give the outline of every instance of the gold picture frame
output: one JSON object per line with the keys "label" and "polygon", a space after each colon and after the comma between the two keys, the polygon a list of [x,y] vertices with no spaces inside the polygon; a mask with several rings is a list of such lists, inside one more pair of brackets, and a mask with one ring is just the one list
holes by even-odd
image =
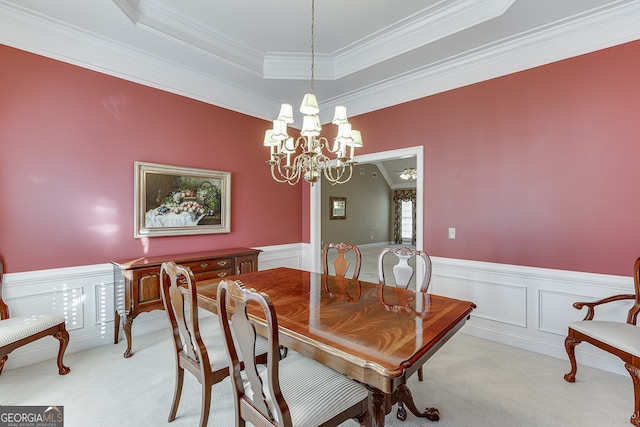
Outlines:
{"label": "gold picture frame", "polygon": [[330,214],[329,218],[330,220],[339,219],[346,219],[346,207],[347,199],[344,197],[329,197]]}
{"label": "gold picture frame", "polygon": [[135,162],[134,193],[134,238],[225,233],[230,233],[231,173],[211,170],[174,166],[143,162]]}

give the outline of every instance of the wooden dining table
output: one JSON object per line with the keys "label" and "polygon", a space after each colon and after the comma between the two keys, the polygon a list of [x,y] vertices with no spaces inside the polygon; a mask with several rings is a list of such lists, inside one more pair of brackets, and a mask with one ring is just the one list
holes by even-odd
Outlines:
{"label": "wooden dining table", "polygon": [[[240,280],[245,286],[268,294],[273,302],[278,320],[280,345],[316,360],[366,385],[372,393],[372,420],[374,426],[384,426],[384,419],[395,403],[402,402],[414,415],[434,420],[439,419],[438,409],[434,408],[419,411],[406,384],[408,378],[416,371],[463,326],[475,307],[474,303],[431,294],[289,268],[276,268],[224,278],[224,280]],[[198,302],[200,307],[213,313],[218,312],[217,289],[220,279],[197,282]],[[261,312],[256,311],[253,320],[258,334],[266,335],[266,323]]]}

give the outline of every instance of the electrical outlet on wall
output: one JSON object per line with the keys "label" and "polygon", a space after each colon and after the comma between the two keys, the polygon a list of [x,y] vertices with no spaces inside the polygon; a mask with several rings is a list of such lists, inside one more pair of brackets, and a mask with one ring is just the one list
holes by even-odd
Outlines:
{"label": "electrical outlet on wall", "polygon": [[452,227],[448,228],[448,238],[451,239],[455,239],[456,237],[456,229]]}

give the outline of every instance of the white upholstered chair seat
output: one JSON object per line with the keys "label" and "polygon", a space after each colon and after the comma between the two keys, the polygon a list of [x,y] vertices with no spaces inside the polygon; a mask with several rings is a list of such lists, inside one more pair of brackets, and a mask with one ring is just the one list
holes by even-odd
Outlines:
{"label": "white upholstered chair seat", "polygon": [[[612,295],[595,301],[575,302],[572,307],[581,310],[586,307],[587,311],[584,320],[569,324],[567,337],[565,339],[565,347],[571,366],[571,371],[563,376],[566,382],[574,383],[576,378],[577,366],[575,347],[583,341],[620,358],[623,362],[632,379],[634,392],[634,411],[630,419],[631,424],[640,427],[640,330],[637,325],[637,318],[640,313],[640,256],[634,262],[634,294],[624,294]],[[610,303],[634,299],[634,303],[630,308],[626,317],[626,322],[618,322],[594,320],[597,307]]]}
{"label": "white upholstered chair seat", "polygon": [[571,323],[569,326],[578,332],[582,333],[611,346],[615,347],[635,356],[640,357],[640,327],[627,323],[608,321],[597,321],[592,320],[588,321],[580,321]]}
{"label": "white upholstered chair seat", "polygon": [[28,317],[11,317],[0,321],[0,347],[13,343],[38,333],[65,322],[64,316],[42,315],[35,315]]}
{"label": "white upholstered chair seat", "polygon": [[[319,425],[331,419],[336,415],[357,404],[368,396],[368,391],[366,387],[331,369],[311,359],[290,351],[288,356],[281,360],[279,364],[279,373],[280,385],[283,396],[289,407],[293,426],[307,427]],[[260,375],[264,384],[268,383],[267,371],[265,369]],[[273,403],[271,397],[267,395],[267,401],[270,407]],[[247,384],[246,391],[250,394],[250,388]],[[268,393],[268,388],[264,387],[265,393]]]}

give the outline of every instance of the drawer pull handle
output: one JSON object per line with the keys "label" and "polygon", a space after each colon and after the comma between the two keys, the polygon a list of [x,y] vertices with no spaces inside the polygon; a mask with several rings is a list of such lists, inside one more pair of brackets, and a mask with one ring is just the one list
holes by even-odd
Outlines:
{"label": "drawer pull handle", "polygon": [[218,264],[220,266],[225,266],[227,263],[227,261],[223,260],[222,261],[218,261],[217,265]]}
{"label": "drawer pull handle", "polygon": [[218,277],[225,277],[227,274],[227,272],[220,272],[219,274],[218,272]]}
{"label": "drawer pull handle", "polygon": [[201,268],[205,268],[210,264],[206,263],[201,263],[200,266]]}

